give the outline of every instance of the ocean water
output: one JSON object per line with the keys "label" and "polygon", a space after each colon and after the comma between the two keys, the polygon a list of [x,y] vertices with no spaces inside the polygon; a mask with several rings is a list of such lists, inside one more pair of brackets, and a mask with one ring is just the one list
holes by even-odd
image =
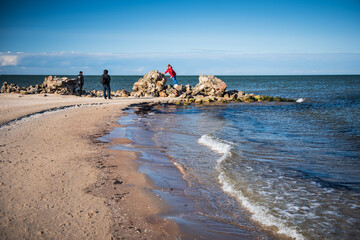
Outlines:
{"label": "ocean water", "polygon": [[[189,234],[187,239],[275,239],[285,237],[297,239],[360,239],[360,76],[217,76],[227,83],[229,90],[236,89],[251,93],[292,98],[296,99],[297,103],[232,103],[221,105],[193,105],[187,106],[161,105],[148,108],[130,108],[127,115],[118,120],[126,128],[117,128],[103,139],[127,137],[133,142],[125,146],[113,146],[114,149],[135,151],[139,153],[140,171],[149,174],[157,187],[154,192],[164,198],[173,210],[165,216],[178,222],[182,229]],[[20,85],[41,84],[44,76],[8,76],[0,75],[0,80],[16,83]],[[131,90],[132,84],[142,76],[113,76],[112,89],[124,89]],[[85,76],[85,90],[102,89],[98,82],[99,76]],[[197,85],[198,76],[179,76],[178,81],[182,84]]]}
{"label": "ocean water", "polygon": [[[248,93],[253,92],[257,94],[266,94],[274,96],[280,95],[282,97],[304,98],[313,94],[307,85],[312,85],[312,89],[316,89],[320,91],[316,94],[326,93],[325,89],[332,86],[328,86],[337,82],[340,86],[345,81],[353,79],[358,79],[359,76],[277,76],[227,76],[217,76],[227,84],[229,90],[241,90]],[[31,85],[42,84],[44,80],[48,75],[0,75],[0,85],[4,82],[13,83],[27,87]],[[112,79],[111,84],[112,90],[121,90],[123,89],[131,91],[134,83],[139,80],[142,76],[137,76],[133,75],[129,76],[124,75],[120,76],[116,75],[110,75]],[[100,83],[100,76],[89,75],[84,75],[85,81],[83,89],[88,91],[91,90],[102,90],[102,86]],[[176,76],[179,84],[195,86],[198,82],[198,76]],[[76,75],[57,75],[60,77],[76,78]],[[334,90],[339,94],[342,94],[342,88],[340,87]],[[173,82],[167,75],[168,84],[173,84]]]}
{"label": "ocean water", "polygon": [[[181,106],[165,105],[142,109],[130,109],[127,116],[120,118],[119,122],[128,127],[115,130],[112,137],[126,137],[133,141],[133,145],[114,147],[121,150],[125,148],[139,151],[143,163],[148,163],[139,169],[151,175],[157,187],[167,193],[160,193],[169,203],[177,208],[175,196],[191,200],[191,207],[177,211],[170,217],[183,225],[185,229],[193,223],[203,225],[207,239],[218,239],[220,235],[225,239],[251,239],[258,237],[265,239],[288,237],[296,239],[360,239],[360,76],[228,76],[222,78],[230,88],[258,94],[286,97],[297,99],[297,103],[233,103],[222,105],[201,105]],[[168,172],[171,166],[176,166],[184,183],[176,186],[176,174]],[[165,189],[171,188],[177,189],[174,194]]]}

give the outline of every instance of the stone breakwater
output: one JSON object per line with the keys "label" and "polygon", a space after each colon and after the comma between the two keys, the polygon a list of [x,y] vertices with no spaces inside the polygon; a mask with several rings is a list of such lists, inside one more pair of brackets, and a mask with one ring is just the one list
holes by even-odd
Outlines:
{"label": "stone breakwater", "polygon": [[[164,74],[154,69],[146,74],[136,82],[134,84],[131,92],[129,92],[124,89],[111,92],[112,97],[130,97],[130,96],[138,98],[143,97],[153,97],[178,98],[177,104],[183,103],[186,104],[195,103],[204,104],[202,103],[218,102],[225,103],[233,101],[240,102],[273,101],[284,102],[295,102],[295,100],[291,99],[261,95],[250,94],[237,90],[227,90],[227,84],[213,75],[199,75],[199,83],[194,87],[187,85],[180,85],[174,86],[166,84],[167,80]],[[66,77],[54,77],[50,76],[45,78],[44,82],[40,85],[25,87],[21,87],[15,84],[8,84],[6,81],[1,88],[1,93],[36,94],[44,94],[48,93],[64,95],[79,95],[77,88],[80,88],[76,79],[70,79]],[[103,97],[103,92],[101,91],[91,90],[93,91],[83,91],[82,95],[89,97]]]}

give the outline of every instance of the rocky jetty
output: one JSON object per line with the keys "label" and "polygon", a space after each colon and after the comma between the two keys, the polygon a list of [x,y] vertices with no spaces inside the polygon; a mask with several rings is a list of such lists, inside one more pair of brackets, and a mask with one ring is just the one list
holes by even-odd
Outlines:
{"label": "rocky jetty", "polygon": [[[214,102],[225,103],[233,101],[250,103],[249,102],[273,101],[282,102],[293,102],[296,100],[277,97],[273,97],[264,95],[256,95],[252,93],[249,94],[242,91],[234,90],[228,91],[226,83],[213,75],[199,75],[199,83],[194,87],[187,85],[177,85],[176,87],[171,85],[166,85],[167,80],[164,74],[154,69],[146,74],[136,82],[134,84],[132,88],[133,92],[129,92],[124,89],[111,92],[111,97],[153,97],[174,98],[178,98],[177,103],[182,103],[187,104],[196,103],[200,104]],[[64,95],[77,95],[78,93],[76,89],[79,87],[76,79],[72,79],[65,77],[54,77],[50,76],[46,77],[42,85],[38,85],[26,87],[21,87],[15,84],[9,84],[4,82],[0,93],[38,94],[41,93],[52,93]],[[83,91],[82,95],[89,97],[103,97],[103,91],[98,90],[86,91],[88,92]]]}
{"label": "rocky jetty", "polygon": [[178,104],[182,102],[186,104],[195,103],[203,104],[204,103],[216,102],[225,103],[233,101],[240,102],[272,101],[285,102],[293,101],[295,100],[277,97],[273,97],[262,95],[248,94],[242,91],[235,90],[227,91],[227,84],[213,75],[199,75],[199,82],[195,87],[179,85],[175,87],[171,85],[166,85],[166,79],[164,75],[158,71],[150,71],[137,81],[133,86],[133,92],[129,95],[136,97],[160,97],[179,98]]}

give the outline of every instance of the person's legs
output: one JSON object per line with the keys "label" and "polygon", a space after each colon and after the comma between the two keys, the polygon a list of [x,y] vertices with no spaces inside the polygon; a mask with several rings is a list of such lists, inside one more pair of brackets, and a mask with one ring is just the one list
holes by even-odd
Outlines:
{"label": "person's legs", "polygon": [[82,87],[84,86],[80,85],[79,94],[81,97],[82,93]]}
{"label": "person's legs", "polygon": [[111,99],[111,93],[110,86],[108,83],[107,87],[108,95],[108,99]]}
{"label": "person's legs", "polygon": [[103,93],[105,100],[106,98],[106,89],[107,91],[106,85],[103,85]]}
{"label": "person's legs", "polygon": [[172,77],[173,80],[174,81],[174,85],[178,85],[177,84],[176,76]]}

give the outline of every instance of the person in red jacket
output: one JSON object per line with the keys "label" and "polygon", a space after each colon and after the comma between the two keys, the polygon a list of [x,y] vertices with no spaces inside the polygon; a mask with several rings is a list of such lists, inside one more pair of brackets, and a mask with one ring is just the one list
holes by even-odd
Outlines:
{"label": "person in red jacket", "polygon": [[169,73],[174,82],[174,86],[175,88],[178,84],[177,83],[176,76],[176,72],[175,72],[170,64],[167,65],[168,68],[165,72],[164,74]]}

